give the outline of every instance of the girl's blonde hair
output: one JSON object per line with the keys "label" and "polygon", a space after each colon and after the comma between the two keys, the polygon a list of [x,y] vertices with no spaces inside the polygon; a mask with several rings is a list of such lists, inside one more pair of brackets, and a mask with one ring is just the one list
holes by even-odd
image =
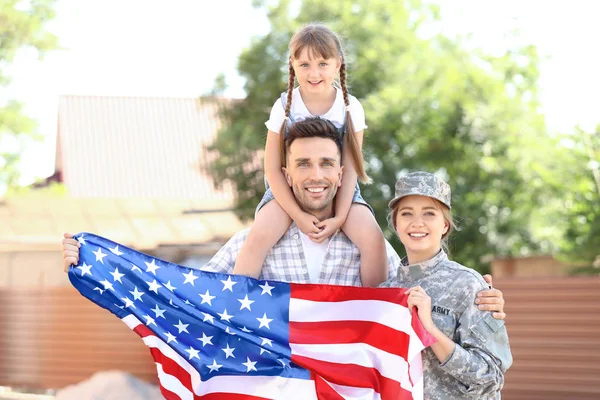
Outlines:
{"label": "girl's blonde hair", "polygon": [[346,105],[346,119],[343,145],[348,146],[357,175],[358,179],[364,183],[370,183],[371,180],[365,171],[361,147],[355,137],[355,132],[349,109],[349,95],[346,82],[347,78],[346,65],[339,36],[322,24],[313,23],[305,26],[294,34],[289,43],[290,58],[289,63],[289,74],[287,94],[287,99],[285,109],[285,118],[280,131],[280,145],[281,165],[285,166],[285,131],[287,122],[290,112],[295,79],[295,73],[292,64],[292,60],[298,58],[303,49],[307,48],[311,57],[318,56],[327,59],[340,57],[342,61],[339,72],[340,87],[342,91],[345,105]]}

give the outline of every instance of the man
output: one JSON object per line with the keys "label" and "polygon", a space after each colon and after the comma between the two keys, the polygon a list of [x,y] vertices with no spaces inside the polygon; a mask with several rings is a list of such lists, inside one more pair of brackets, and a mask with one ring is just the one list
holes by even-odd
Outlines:
{"label": "man", "polygon": [[[312,214],[321,221],[334,215],[334,198],[342,182],[343,168],[341,164],[341,140],[333,124],[326,120],[318,118],[309,118],[295,123],[289,127],[285,141],[286,149],[286,165],[283,172],[298,204],[304,211]],[[261,272],[260,279],[300,283],[317,283],[356,286],[361,286],[360,275],[360,254],[357,248],[341,230],[328,239],[320,243],[311,242],[293,223],[282,238],[267,255]],[[237,256],[247,235],[248,229],[234,235],[202,269],[213,272],[232,273]],[[493,316],[498,319],[505,319],[503,295],[499,290],[491,289],[480,292],[480,309],[494,311]],[[79,244],[70,234],[65,234],[63,245],[64,267],[66,271],[71,264],[77,264]],[[388,257],[388,276],[395,276],[400,260],[390,244],[386,242]],[[488,281],[491,285],[491,276]]]}

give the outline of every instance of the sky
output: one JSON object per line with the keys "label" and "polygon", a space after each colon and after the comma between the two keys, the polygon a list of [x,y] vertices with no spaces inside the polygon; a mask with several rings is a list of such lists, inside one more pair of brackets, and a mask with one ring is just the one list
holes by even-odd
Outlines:
{"label": "sky", "polygon": [[[193,97],[209,92],[219,72],[225,73],[229,87],[226,96],[243,97],[243,81],[236,73],[237,57],[250,43],[252,37],[266,34],[270,28],[264,11],[252,8],[250,0],[171,0],[167,2],[160,0],[56,0],[56,19],[47,26],[59,38],[61,49],[48,53],[41,61],[33,50],[20,51],[8,72],[13,82],[0,93],[0,104],[8,99],[15,99],[25,103],[25,112],[39,122],[39,131],[44,137],[43,142],[28,145],[22,159],[23,185],[53,173],[59,95],[99,95]],[[442,20],[438,28],[448,35],[471,34],[473,44],[491,53],[503,51],[514,44],[503,35],[512,29],[518,29],[520,42],[535,44],[545,59],[541,64],[540,96],[547,123],[551,130],[566,132],[578,124],[590,130],[600,120],[598,95],[600,91],[600,54],[596,51],[600,28],[595,17],[600,9],[600,2],[592,0],[547,1],[537,0],[432,0],[441,6]]]}

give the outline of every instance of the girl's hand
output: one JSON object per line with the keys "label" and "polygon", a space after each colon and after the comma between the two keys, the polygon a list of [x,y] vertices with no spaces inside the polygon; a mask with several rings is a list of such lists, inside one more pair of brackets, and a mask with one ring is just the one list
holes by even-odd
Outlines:
{"label": "girl's hand", "polygon": [[420,286],[416,286],[407,290],[405,293],[409,295],[408,300],[408,306],[411,310],[413,306],[417,307],[418,313],[419,318],[423,326],[427,332],[431,333],[435,327],[432,319],[431,312],[431,299],[424,290]]}
{"label": "girl's hand", "polygon": [[72,234],[68,233],[64,233],[64,239],[62,240],[64,272],[68,272],[69,265],[78,265],[80,243],[75,239],[74,239]]}
{"label": "girl's hand", "polygon": [[313,233],[317,233],[321,230],[316,226],[320,220],[311,214],[304,212],[302,212],[294,221],[300,230],[305,234],[309,236]]}
{"label": "girl's hand", "polygon": [[316,226],[321,230],[317,233],[311,233],[308,237],[315,242],[320,243],[331,236],[335,233],[340,229],[344,222],[341,218],[333,217],[320,222]]}

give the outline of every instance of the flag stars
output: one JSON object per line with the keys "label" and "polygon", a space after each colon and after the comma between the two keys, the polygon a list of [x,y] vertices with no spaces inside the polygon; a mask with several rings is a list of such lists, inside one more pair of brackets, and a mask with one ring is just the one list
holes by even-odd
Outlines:
{"label": "flag stars", "polygon": [[115,268],[115,271],[109,273],[113,276],[113,280],[116,282],[117,281],[121,283],[123,283],[120,278],[126,275],[120,273],[118,270],[118,268]]}
{"label": "flag stars", "polygon": [[217,297],[215,296],[211,296],[208,289],[205,294],[199,294],[199,295],[202,299],[201,305],[202,304],[207,303],[211,306],[212,306],[211,301]]}
{"label": "flag stars", "polygon": [[235,335],[237,334],[231,331],[229,326],[227,326],[225,330],[225,332],[229,334],[230,335]]}
{"label": "flag stars", "polygon": [[165,285],[164,283],[165,288],[166,288],[172,292],[177,288],[173,286],[172,286],[170,282],[170,279]]}
{"label": "flag stars", "polygon": [[133,301],[126,297],[124,298],[120,298],[125,302],[125,306],[126,308],[133,307],[131,308],[136,308],[133,302]]}
{"label": "flag stars", "polygon": [[145,292],[142,292],[138,291],[137,287],[134,287],[134,291],[130,291],[134,298],[134,302],[136,300],[143,302],[143,301],[141,298],[144,293],[145,295]]}
{"label": "flag stars", "polygon": [[99,291],[101,295],[103,294],[104,290],[99,288],[100,287],[94,287],[93,290],[95,291]]}
{"label": "flag stars", "polygon": [[154,282],[146,282],[149,286],[149,290],[154,292],[157,294],[158,294],[158,290],[161,286],[161,285],[157,283],[156,279],[152,281]]}
{"label": "flag stars", "polygon": [[272,340],[267,338],[261,337],[260,337],[262,340],[261,346],[268,345],[272,347],[273,347]]}
{"label": "flag stars", "polygon": [[104,287],[105,290],[109,290],[109,289],[114,291],[113,285],[109,281],[105,279],[106,280],[104,280],[100,282]]}
{"label": "flag stars", "polygon": [[247,326],[243,326],[241,329],[241,331],[248,333],[250,333],[253,331],[248,329],[248,328],[245,327]]}
{"label": "flag stars", "polygon": [[184,303],[193,307],[194,307],[196,306],[187,299],[184,301]]}
{"label": "flag stars", "polygon": [[97,251],[93,251],[94,256],[95,254],[96,260],[94,261],[98,261],[103,264],[103,258],[107,256],[108,254],[103,253],[100,247],[99,247]]}
{"label": "flag stars", "polygon": [[187,326],[188,328],[189,324],[183,324],[181,320],[178,321],[180,322],[176,325],[173,326],[178,329],[179,333],[180,333],[184,332],[189,333],[187,329]]}
{"label": "flag stars", "polygon": [[213,345],[212,340],[213,336],[207,336],[203,331],[202,336],[202,338],[196,338],[201,341],[202,341],[204,347],[208,344]]}
{"label": "flag stars", "polygon": [[156,326],[157,326],[154,319],[148,315],[144,315],[146,316],[142,317],[146,319],[146,325],[148,326],[152,324]]}
{"label": "flag stars", "polygon": [[224,286],[222,290],[222,291],[229,290],[232,292],[233,292],[233,285],[237,284],[238,283],[231,280],[231,276],[228,276],[228,279],[224,281],[225,280],[221,280]]}
{"label": "flag stars", "polygon": [[284,369],[285,368],[290,368],[289,361],[284,359],[278,359],[277,361],[281,363]]}
{"label": "flag stars", "polygon": [[167,337],[167,344],[173,341],[176,343],[178,343],[176,339],[176,336],[172,335],[169,331],[165,332],[165,336]]}
{"label": "flag stars", "polygon": [[117,256],[120,256],[124,254],[124,253],[119,250],[119,246],[117,245],[113,248],[109,248],[110,251]]}
{"label": "flag stars", "polygon": [[191,360],[194,358],[196,358],[200,359],[199,355],[199,351],[195,349],[193,349],[190,345],[190,348],[185,350],[189,355],[189,360]]}
{"label": "flag stars", "polygon": [[226,348],[222,348],[221,350],[225,352],[226,359],[228,359],[230,357],[235,358],[235,355],[233,354],[233,350],[234,352],[235,348],[230,348],[228,344],[227,343]]}
{"label": "flag stars", "polygon": [[151,310],[155,313],[155,317],[158,318],[163,317],[161,318],[166,319],[164,316],[166,309],[161,309],[157,306],[159,305],[157,303],[154,309]]}
{"label": "flag stars", "polygon": [[196,277],[191,269],[188,274],[182,273],[182,274],[185,278],[184,284],[189,283],[193,286],[194,286],[194,281],[199,278],[198,277],[197,275]]}
{"label": "flag stars", "polygon": [[153,258],[151,263],[145,262],[147,268],[146,272],[150,272],[154,274],[156,277],[156,270],[160,268],[160,267],[155,264],[155,258],[154,260]]}
{"label": "flag stars", "polygon": [[266,313],[264,313],[262,318],[256,318],[259,322],[260,323],[259,328],[265,327],[270,330],[269,323],[273,321],[273,319],[271,319],[267,318]]}
{"label": "flag stars", "polygon": [[88,274],[91,276],[92,276],[91,270],[92,266],[91,265],[87,265],[84,261],[83,266],[79,266],[76,268],[81,270],[81,276],[85,276],[83,275]]}
{"label": "flag stars", "polygon": [[224,320],[227,322],[230,322],[230,320],[233,316],[228,314],[226,309],[222,312],[224,313],[218,313],[218,314],[221,318],[219,319]]}
{"label": "flag stars", "polygon": [[248,299],[248,295],[246,295],[244,299],[236,299],[241,303],[240,310],[247,308],[250,312],[251,310],[250,305],[255,302],[254,300],[250,300]]}
{"label": "flag stars", "polygon": [[219,368],[223,367],[221,366],[223,365],[217,364],[215,359],[213,359],[213,363],[212,365],[208,365],[207,363],[207,366],[210,370],[209,374],[215,371],[217,371],[218,373]]}
{"label": "flag stars", "polygon": [[248,356],[247,358],[247,362],[241,364],[247,367],[247,371],[245,372],[249,372],[253,370],[256,371],[257,371],[256,366],[255,368],[256,361],[251,361]]}
{"label": "flag stars", "polygon": [[203,322],[209,321],[214,324],[214,316],[211,315],[207,313],[203,312],[202,313],[204,316]]}
{"label": "flag stars", "polygon": [[142,273],[142,271],[139,267],[132,263],[131,266],[131,270],[133,271],[137,271],[141,273]]}
{"label": "flag stars", "polygon": [[264,285],[260,285],[258,286],[262,288],[261,296],[265,294],[267,294],[270,296],[272,296],[271,290],[275,288],[274,286],[270,286],[266,281]]}
{"label": "flag stars", "polygon": [[81,236],[77,237],[77,241],[82,245],[86,245],[86,243],[83,233]]}

